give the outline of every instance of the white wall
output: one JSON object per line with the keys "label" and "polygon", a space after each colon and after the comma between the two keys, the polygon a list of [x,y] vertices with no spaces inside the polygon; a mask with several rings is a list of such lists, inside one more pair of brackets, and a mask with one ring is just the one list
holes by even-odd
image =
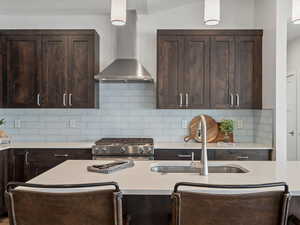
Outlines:
{"label": "white wall", "polygon": [[263,102],[264,108],[274,108],[275,116],[274,124],[275,124],[275,144],[277,160],[282,162],[286,161],[287,145],[287,136],[286,132],[287,128],[287,115],[286,92],[286,84],[287,64],[286,60],[287,50],[287,29],[289,6],[289,1],[285,0],[256,0],[255,9],[256,7],[256,23],[258,28],[264,29],[263,66]]}
{"label": "white wall", "polygon": [[229,0],[221,1],[221,23],[217,26],[209,27],[204,25],[203,21],[204,1],[200,1],[175,8],[161,11],[154,11],[149,15],[138,15],[138,46],[139,58],[151,74],[156,78],[156,30],[159,29],[234,29],[251,29],[255,28],[254,9],[254,0]]}
{"label": "white wall", "polygon": [[255,22],[258,29],[264,29],[263,42],[263,76],[262,74],[263,82],[263,108],[268,109],[273,109],[275,104],[275,81],[276,69],[275,65],[276,59],[276,22],[275,24],[276,18],[276,5],[274,0],[257,0],[255,6]]}
{"label": "white wall", "polygon": [[287,72],[287,27],[289,15],[289,1],[285,0],[276,0],[276,15],[277,13],[276,22],[276,79],[275,86],[276,94],[275,109],[275,144],[277,151],[277,161],[281,162],[285,162],[287,159],[287,100],[287,93],[286,89],[287,85],[287,78],[286,80]]}
{"label": "white wall", "polygon": [[109,16],[105,15],[54,15],[44,15],[0,15],[0,29],[96,29],[100,36],[100,67],[102,71],[115,57],[116,52],[115,43],[115,28],[111,25]]}

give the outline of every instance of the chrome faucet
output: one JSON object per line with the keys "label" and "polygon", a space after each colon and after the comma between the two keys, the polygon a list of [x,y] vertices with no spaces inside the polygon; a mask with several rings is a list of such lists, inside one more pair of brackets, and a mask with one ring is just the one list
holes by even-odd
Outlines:
{"label": "chrome faucet", "polygon": [[200,118],[200,122],[199,126],[201,126],[201,130],[202,146],[201,163],[202,169],[201,167],[200,174],[200,175],[204,176],[208,176],[208,165],[207,148],[207,129],[206,120],[204,115],[201,115]]}

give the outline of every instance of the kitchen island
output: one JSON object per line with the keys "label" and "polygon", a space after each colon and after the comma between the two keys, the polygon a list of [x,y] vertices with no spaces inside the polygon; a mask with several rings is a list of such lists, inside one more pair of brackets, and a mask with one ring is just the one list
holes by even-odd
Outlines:
{"label": "kitchen island", "polygon": [[104,174],[89,172],[87,170],[87,166],[104,163],[106,161],[86,160],[69,160],[29,181],[30,183],[45,184],[75,184],[114,181],[118,183],[125,195],[171,195],[174,185],[178,182],[190,182],[214,184],[254,184],[284,181],[289,184],[292,195],[296,196],[300,196],[300,181],[299,177],[300,167],[300,162],[288,162],[284,165],[273,161],[254,162],[250,161],[212,161],[208,164],[212,166],[229,165],[236,165],[241,166],[249,171],[248,173],[210,173],[208,177],[201,176],[197,173],[160,173],[151,171],[151,167],[159,165],[189,165],[191,161],[136,161],[134,168],[129,168],[110,174]]}
{"label": "kitchen island", "polygon": [[[209,162],[209,166],[232,165],[240,166],[249,171],[248,173],[210,173],[208,177],[201,176],[197,173],[170,173],[166,174],[151,171],[151,168],[160,165],[190,165],[191,161],[136,161],[134,168],[129,168],[110,174],[100,174],[87,171],[87,166],[104,163],[106,161],[76,160],[69,160],[29,181],[30,183],[45,184],[76,184],[102,182],[114,181],[118,183],[124,194],[123,202],[124,216],[131,218],[130,225],[169,225],[171,217],[171,201],[170,194],[172,193],[174,186],[177,182],[190,182],[216,184],[257,184],[284,181],[288,183],[293,196],[290,208],[290,215],[295,215],[300,217],[300,181],[299,177],[300,167],[300,162],[288,162],[284,165],[276,162],[268,161],[261,162],[243,161]],[[219,193],[226,190],[213,190]]]}

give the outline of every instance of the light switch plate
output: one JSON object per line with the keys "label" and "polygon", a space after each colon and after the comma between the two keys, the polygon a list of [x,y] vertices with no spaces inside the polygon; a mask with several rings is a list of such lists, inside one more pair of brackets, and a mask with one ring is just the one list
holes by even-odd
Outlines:
{"label": "light switch plate", "polygon": [[184,129],[188,128],[188,121],[186,120],[182,120],[181,123],[181,127]]}
{"label": "light switch plate", "polygon": [[244,121],[242,120],[237,120],[237,129],[243,129],[244,125]]}
{"label": "light switch plate", "polygon": [[14,120],[14,128],[18,128],[17,129],[21,128],[21,120]]}
{"label": "light switch plate", "polygon": [[69,123],[69,127],[72,128],[76,128],[76,120],[70,120]]}

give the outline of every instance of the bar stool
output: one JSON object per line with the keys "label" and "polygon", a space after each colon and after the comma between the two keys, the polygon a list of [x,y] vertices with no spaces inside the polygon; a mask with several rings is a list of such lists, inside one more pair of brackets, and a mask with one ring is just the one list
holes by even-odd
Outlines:
{"label": "bar stool", "polygon": [[[288,209],[290,200],[290,196],[287,183],[277,183],[254,185],[214,185],[190,183],[176,183],[172,197],[173,216],[172,223],[174,225],[286,225],[287,223]],[[273,188],[277,188],[282,186],[285,190],[274,190],[246,193],[232,194],[232,192],[228,194],[216,194],[200,192],[196,188],[221,189],[250,189]],[[179,187],[192,188],[192,191],[179,191]]]}
{"label": "bar stool", "polygon": [[[123,225],[122,214],[122,196],[118,184],[114,182],[108,182],[106,183],[80,184],[68,185],[44,185],[24,183],[10,183],[7,185],[6,196],[10,225]],[[113,185],[114,189],[110,188],[108,187]],[[107,187],[104,189],[100,187]]]}

